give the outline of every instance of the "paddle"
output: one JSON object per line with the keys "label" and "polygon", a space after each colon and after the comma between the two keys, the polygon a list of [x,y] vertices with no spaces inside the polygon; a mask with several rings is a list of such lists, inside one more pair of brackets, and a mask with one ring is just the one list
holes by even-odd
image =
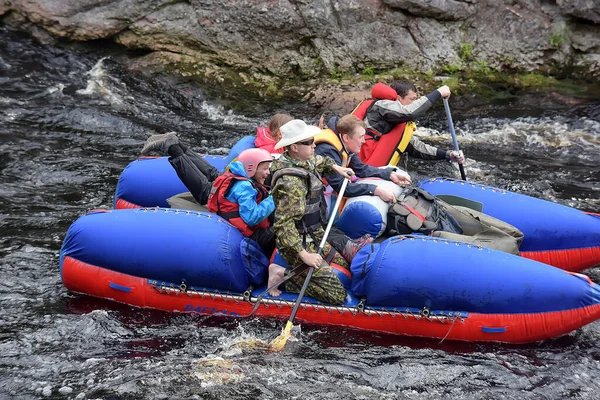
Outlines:
{"label": "paddle", "polygon": [[[453,142],[454,146],[454,148],[458,153],[459,151],[459,147],[457,141],[453,123],[451,114],[447,98],[443,98],[443,101],[446,113]],[[462,180],[467,180],[463,164],[459,162],[459,168],[461,175]]]}
{"label": "paddle", "polygon": [[[293,326],[293,320],[294,320],[311,278],[315,267],[311,266],[308,272],[290,316],[284,328],[282,329],[282,333],[271,342],[270,346],[273,351],[280,351],[285,345],[288,339],[291,335],[291,331]],[[319,245],[317,253],[321,254],[332,226],[345,191],[349,179],[344,179],[335,204],[322,239]]]}

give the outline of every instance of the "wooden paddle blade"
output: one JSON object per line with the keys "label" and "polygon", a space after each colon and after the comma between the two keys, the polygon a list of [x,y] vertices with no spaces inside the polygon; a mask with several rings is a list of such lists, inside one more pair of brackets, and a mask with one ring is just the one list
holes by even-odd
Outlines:
{"label": "wooden paddle blade", "polygon": [[285,345],[287,341],[291,335],[291,333],[293,326],[293,322],[288,320],[286,326],[282,329],[282,333],[271,342],[270,347],[271,351],[281,351]]}

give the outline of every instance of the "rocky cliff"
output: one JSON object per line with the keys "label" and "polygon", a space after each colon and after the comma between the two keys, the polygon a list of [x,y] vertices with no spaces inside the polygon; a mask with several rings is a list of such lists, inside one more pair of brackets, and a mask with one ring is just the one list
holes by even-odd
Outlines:
{"label": "rocky cliff", "polygon": [[284,87],[357,77],[374,77],[382,72],[385,77],[411,76],[416,74],[454,76],[477,75],[538,73],[545,76],[593,81],[600,77],[600,2],[593,0],[294,0],[269,1],[248,0],[0,0],[0,10],[4,23],[26,29],[43,42],[61,39],[80,41],[102,39],[114,41],[128,48],[142,50],[141,55],[131,60],[130,67],[142,70],[167,71],[199,78],[205,81],[253,87],[267,95],[281,95]]}

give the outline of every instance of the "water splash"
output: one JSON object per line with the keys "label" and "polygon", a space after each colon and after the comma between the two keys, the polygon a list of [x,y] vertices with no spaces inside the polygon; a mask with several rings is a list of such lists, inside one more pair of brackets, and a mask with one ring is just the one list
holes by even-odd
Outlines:
{"label": "water splash", "polygon": [[86,88],[77,90],[76,93],[80,95],[89,96],[99,95],[101,97],[107,100],[111,105],[123,105],[124,101],[122,97],[113,90],[114,85],[111,85],[110,79],[110,75],[107,74],[103,67],[103,62],[111,57],[104,57],[99,60],[96,63],[87,74],[90,78],[88,79]]}

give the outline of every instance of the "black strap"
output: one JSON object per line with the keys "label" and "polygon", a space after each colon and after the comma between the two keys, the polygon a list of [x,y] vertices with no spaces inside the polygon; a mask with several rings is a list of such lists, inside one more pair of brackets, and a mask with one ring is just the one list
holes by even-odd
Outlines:
{"label": "black strap", "polygon": [[330,250],[325,260],[328,263],[326,264],[330,264],[333,260],[334,257],[337,252],[333,246],[330,246]]}
{"label": "black strap", "polygon": [[239,211],[232,211],[230,212],[217,212],[217,214],[225,219],[229,220],[233,218],[240,218],[240,216]]}
{"label": "black strap", "polygon": [[380,133],[376,131],[371,128],[367,128],[366,131],[366,135],[370,136],[370,139],[378,142],[383,135]]}

